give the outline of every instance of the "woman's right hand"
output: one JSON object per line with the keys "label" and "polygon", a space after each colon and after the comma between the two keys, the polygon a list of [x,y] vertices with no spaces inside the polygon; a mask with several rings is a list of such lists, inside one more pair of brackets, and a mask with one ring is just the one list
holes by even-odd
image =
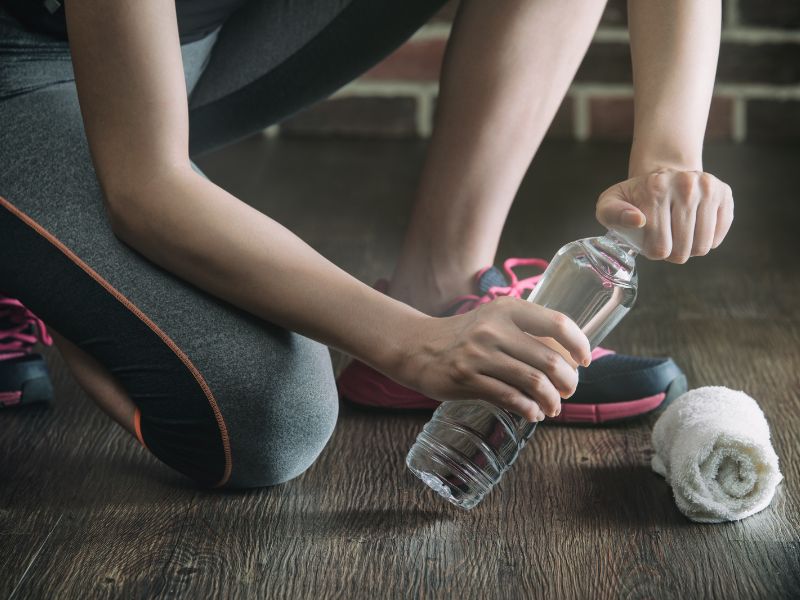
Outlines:
{"label": "woman's right hand", "polygon": [[[390,374],[399,382],[437,400],[481,399],[518,414],[531,421],[540,421],[546,416],[559,415],[561,400],[574,394],[578,382],[577,365],[588,365],[591,360],[590,345],[585,335],[573,321],[563,314],[518,298],[500,297],[462,315],[425,319],[420,327],[412,327],[407,333],[404,356],[400,362],[399,374]],[[550,340],[536,338],[553,338],[569,355],[574,364],[547,344]]]}

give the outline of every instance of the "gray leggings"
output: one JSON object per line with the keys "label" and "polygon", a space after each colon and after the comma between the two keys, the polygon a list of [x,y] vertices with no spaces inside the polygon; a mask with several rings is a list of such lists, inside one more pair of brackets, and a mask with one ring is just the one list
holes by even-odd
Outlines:
{"label": "gray leggings", "polygon": [[[336,422],[338,399],[327,347],[263,320],[197,288],[156,265],[116,238],[111,230],[85,138],[67,44],[27,30],[0,7],[0,293],[20,300],[55,330],[96,359],[116,377],[136,405],[137,438],[159,459],[203,485],[241,487],[273,485],[297,476],[310,466],[328,441]],[[190,108],[190,141],[192,154],[219,147],[259,130],[324,97],[372,66],[408,38],[444,2],[416,0],[381,0],[269,1],[250,0],[215,33],[181,47]]]}

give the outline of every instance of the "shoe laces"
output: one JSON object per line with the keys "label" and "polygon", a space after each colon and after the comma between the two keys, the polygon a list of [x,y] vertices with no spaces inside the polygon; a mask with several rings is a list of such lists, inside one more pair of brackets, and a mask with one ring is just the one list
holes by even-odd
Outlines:
{"label": "shoe laces", "polygon": [[[0,295],[0,358],[11,358],[29,353],[33,345],[40,341],[45,345],[49,346],[53,344],[53,340],[49,334],[43,321],[16,299]],[[34,333],[29,333],[32,324]]]}
{"label": "shoe laces", "polygon": [[[540,258],[507,258],[502,265],[508,285],[496,285],[488,287],[483,295],[471,294],[459,296],[447,308],[444,314],[462,314],[478,306],[489,302],[500,296],[510,296],[518,298],[522,298],[525,293],[533,290],[540,280],[549,263],[545,260]],[[533,276],[520,279],[515,272],[514,267],[533,266],[539,268],[541,272]],[[476,278],[479,282],[481,276],[493,267],[487,267],[477,273]]]}

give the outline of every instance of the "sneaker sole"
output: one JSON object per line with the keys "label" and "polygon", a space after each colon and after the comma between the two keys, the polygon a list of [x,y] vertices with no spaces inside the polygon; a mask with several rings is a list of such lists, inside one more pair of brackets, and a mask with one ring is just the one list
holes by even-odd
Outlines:
{"label": "sneaker sole", "polygon": [[[670,382],[665,392],[636,400],[613,403],[593,404],[578,404],[562,403],[562,413],[557,417],[545,419],[544,423],[569,425],[582,424],[587,425],[619,423],[639,418],[666,408],[673,400],[688,390],[688,383],[685,375],[681,374]],[[361,403],[350,398],[345,391],[338,396],[348,404],[360,410],[371,412],[408,413],[430,412],[436,409],[430,403],[407,401],[402,407],[394,406],[383,406]],[[376,382],[371,382],[372,391],[380,390],[382,397],[390,397],[388,391]]]}
{"label": "sneaker sole", "polygon": [[562,403],[562,411],[559,416],[546,419],[545,423],[570,425],[577,424],[593,425],[600,424],[613,424],[640,418],[652,413],[665,409],[673,400],[688,390],[688,384],[686,376],[681,374],[670,382],[665,392],[636,400],[614,403],[592,404],[578,404]]}

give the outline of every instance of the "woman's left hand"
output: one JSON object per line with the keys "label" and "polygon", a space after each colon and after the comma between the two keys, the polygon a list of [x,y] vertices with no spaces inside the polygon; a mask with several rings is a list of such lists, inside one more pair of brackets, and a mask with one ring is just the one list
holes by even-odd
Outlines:
{"label": "woman's left hand", "polygon": [[644,246],[641,251],[647,258],[683,264],[691,257],[704,255],[721,243],[730,228],[733,218],[733,198],[730,186],[708,173],[700,171],[684,171],[664,168],[642,176],[637,176],[612,186],[602,193],[597,201],[596,216],[599,222],[608,228],[620,226],[630,228],[644,227]]}

